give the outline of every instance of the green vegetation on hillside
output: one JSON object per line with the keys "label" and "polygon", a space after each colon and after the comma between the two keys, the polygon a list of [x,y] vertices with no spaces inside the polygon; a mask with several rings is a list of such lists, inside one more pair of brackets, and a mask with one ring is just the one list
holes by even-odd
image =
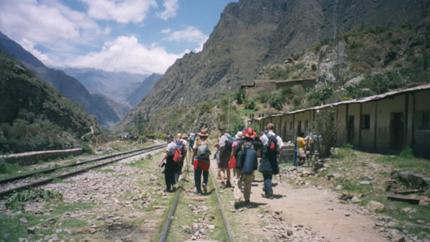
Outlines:
{"label": "green vegetation on hillside", "polygon": [[[288,59],[285,63],[266,66],[261,77],[274,80],[285,79],[296,79],[307,78],[314,75],[318,77],[318,81],[315,87],[304,89],[300,86],[259,94],[255,97],[247,97],[250,99],[255,100],[264,106],[278,110],[294,110],[339,101],[385,93],[391,90],[429,82],[430,70],[430,26],[425,23],[415,27],[408,25],[397,27],[374,27],[346,33],[342,35],[337,46],[337,42],[330,40],[322,41],[311,49],[305,52],[300,56],[295,55]],[[242,102],[246,103],[247,99],[243,98]],[[338,60],[337,54],[341,55]]]}
{"label": "green vegetation on hillside", "polygon": [[92,119],[79,107],[73,104],[60,95],[51,87],[35,78],[35,76],[18,63],[13,60],[0,51],[0,149],[0,153],[21,152],[36,150],[69,148],[79,146],[79,137],[84,134],[90,131],[90,127],[98,129],[96,122]]}

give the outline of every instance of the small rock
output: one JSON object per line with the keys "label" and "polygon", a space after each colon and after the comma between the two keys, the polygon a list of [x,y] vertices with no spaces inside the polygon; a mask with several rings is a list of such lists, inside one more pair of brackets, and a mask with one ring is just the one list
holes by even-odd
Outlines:
{"label": "small rock", "polygon": [[354,196],[353,196],[351,200],[352,203],[360,203],[361,201],[358,197]]}
{"label": "small rock", "polygon": [[287,235],[289,236],[293,235],[293,231],[291,230],[287,230]]}
{"label": "small rock", "polygon": [[345,213],[345,214],[346,217],[350,217],[352,215],[349,213]]}
{"label": "small rock", "polygon": [[359,184],[362,185],[371,185],[371,181],[364,180],[366,181],[360,181]]}
{"label": "small rock", "polygon": [[212,230],[215,229],[215,225],[208,225],[208,229]]}
{"label": "small rock", "polygon": [[19,219],[20,223],[25,224],[29,223],[28,222],[28,220],[24,217],[23,217]]}
{"label": "small rock", "polygon": [[28,229],[27,227],[27,232],[30,234],[34,234],[36,230],[36,228],[34,227],[29,227]]}
{"label": "small rock", "polygon": [[379,210],[383,210],[385,206],[381,203],[373,200],[368,202],[367,207],[369,210],[374,212]]}
{"label": "small rock", "polygon": [[412,210],[412,208],[408,207],[406,207],[400,210],[406,213],[410,213]]}

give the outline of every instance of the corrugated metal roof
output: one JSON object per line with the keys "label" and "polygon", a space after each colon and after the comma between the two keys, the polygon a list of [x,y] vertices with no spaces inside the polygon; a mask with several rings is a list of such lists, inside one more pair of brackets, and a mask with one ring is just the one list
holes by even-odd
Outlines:
{"label": "corrugated metal roof", "polygon": [[388,97],[397,95],[405,93],[417,91],[422,90],[426,90],[430,89],[430,84],[424,84],[426,85],[422,85],[414,87],[402,89],[399,89],[388,92],[381,94],[360,98],[348,100],[317,106],[312,107],[304,109],[297,110],[289,112],[285,112],[273,115],[270,115],[266,117],[260,119],[260,120],[271,117],[280,116],[288,114],[295,114],[307,111],[324,109],[325,108],[338,106],[344,104],[363,103],[384,99]]}

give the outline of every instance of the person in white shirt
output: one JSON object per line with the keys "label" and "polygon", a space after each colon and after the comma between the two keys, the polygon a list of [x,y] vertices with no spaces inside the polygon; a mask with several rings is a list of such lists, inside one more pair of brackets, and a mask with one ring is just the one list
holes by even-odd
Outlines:
{"label": "person in white shirt", "polygon": [[176,168],[175,163],[173,160],[174,152],[175,154],[176,144],[172,135],[169,135],[167,138],[168,145],[167,145],[164,157],[163,158],[160,163],[160,167],[165,166],[164,173],[165,180],[166,186],[165,192],[171,192],[174,190],[175,180],[175,172]]}
{"label": "person in white shirt", "polygon": [[260,165],[259,170],[263,175],[264,181],[264,188],[265,196],[269,198],[273,197],[272,178],[273,175],[279,174],[278,156],[283,145],[282,138],[274,133],[274,127],[273,123],[268,123],[266,129],[267,127],[267,132],[260,137],[263,147],[263,152],[262,157],[260,161]]}

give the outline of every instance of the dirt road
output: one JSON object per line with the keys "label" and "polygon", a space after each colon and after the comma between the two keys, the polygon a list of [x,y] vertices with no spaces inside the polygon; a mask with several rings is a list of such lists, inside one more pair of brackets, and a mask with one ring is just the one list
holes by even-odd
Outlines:
{"label": "dirt road", "polygon": [[273,199],[268,199],[261,197],[263,182],[258,182],[253,186],[252,191],[251,201],[262,203],[267,203],[270,208],[277,211],[281,211],[287,223],[308,226],[314,231],[329,241],[388,241],[384,237],[373,228],[375,221],[371,216],[363,215],[359,207],[349,204],[343,204],[339,203],[335,193],[325,189],[318,189],[314,187],[303,187],[295,188],[285,182],[280,183],[278,186],[274,187],[275,194],[284,195]]}

